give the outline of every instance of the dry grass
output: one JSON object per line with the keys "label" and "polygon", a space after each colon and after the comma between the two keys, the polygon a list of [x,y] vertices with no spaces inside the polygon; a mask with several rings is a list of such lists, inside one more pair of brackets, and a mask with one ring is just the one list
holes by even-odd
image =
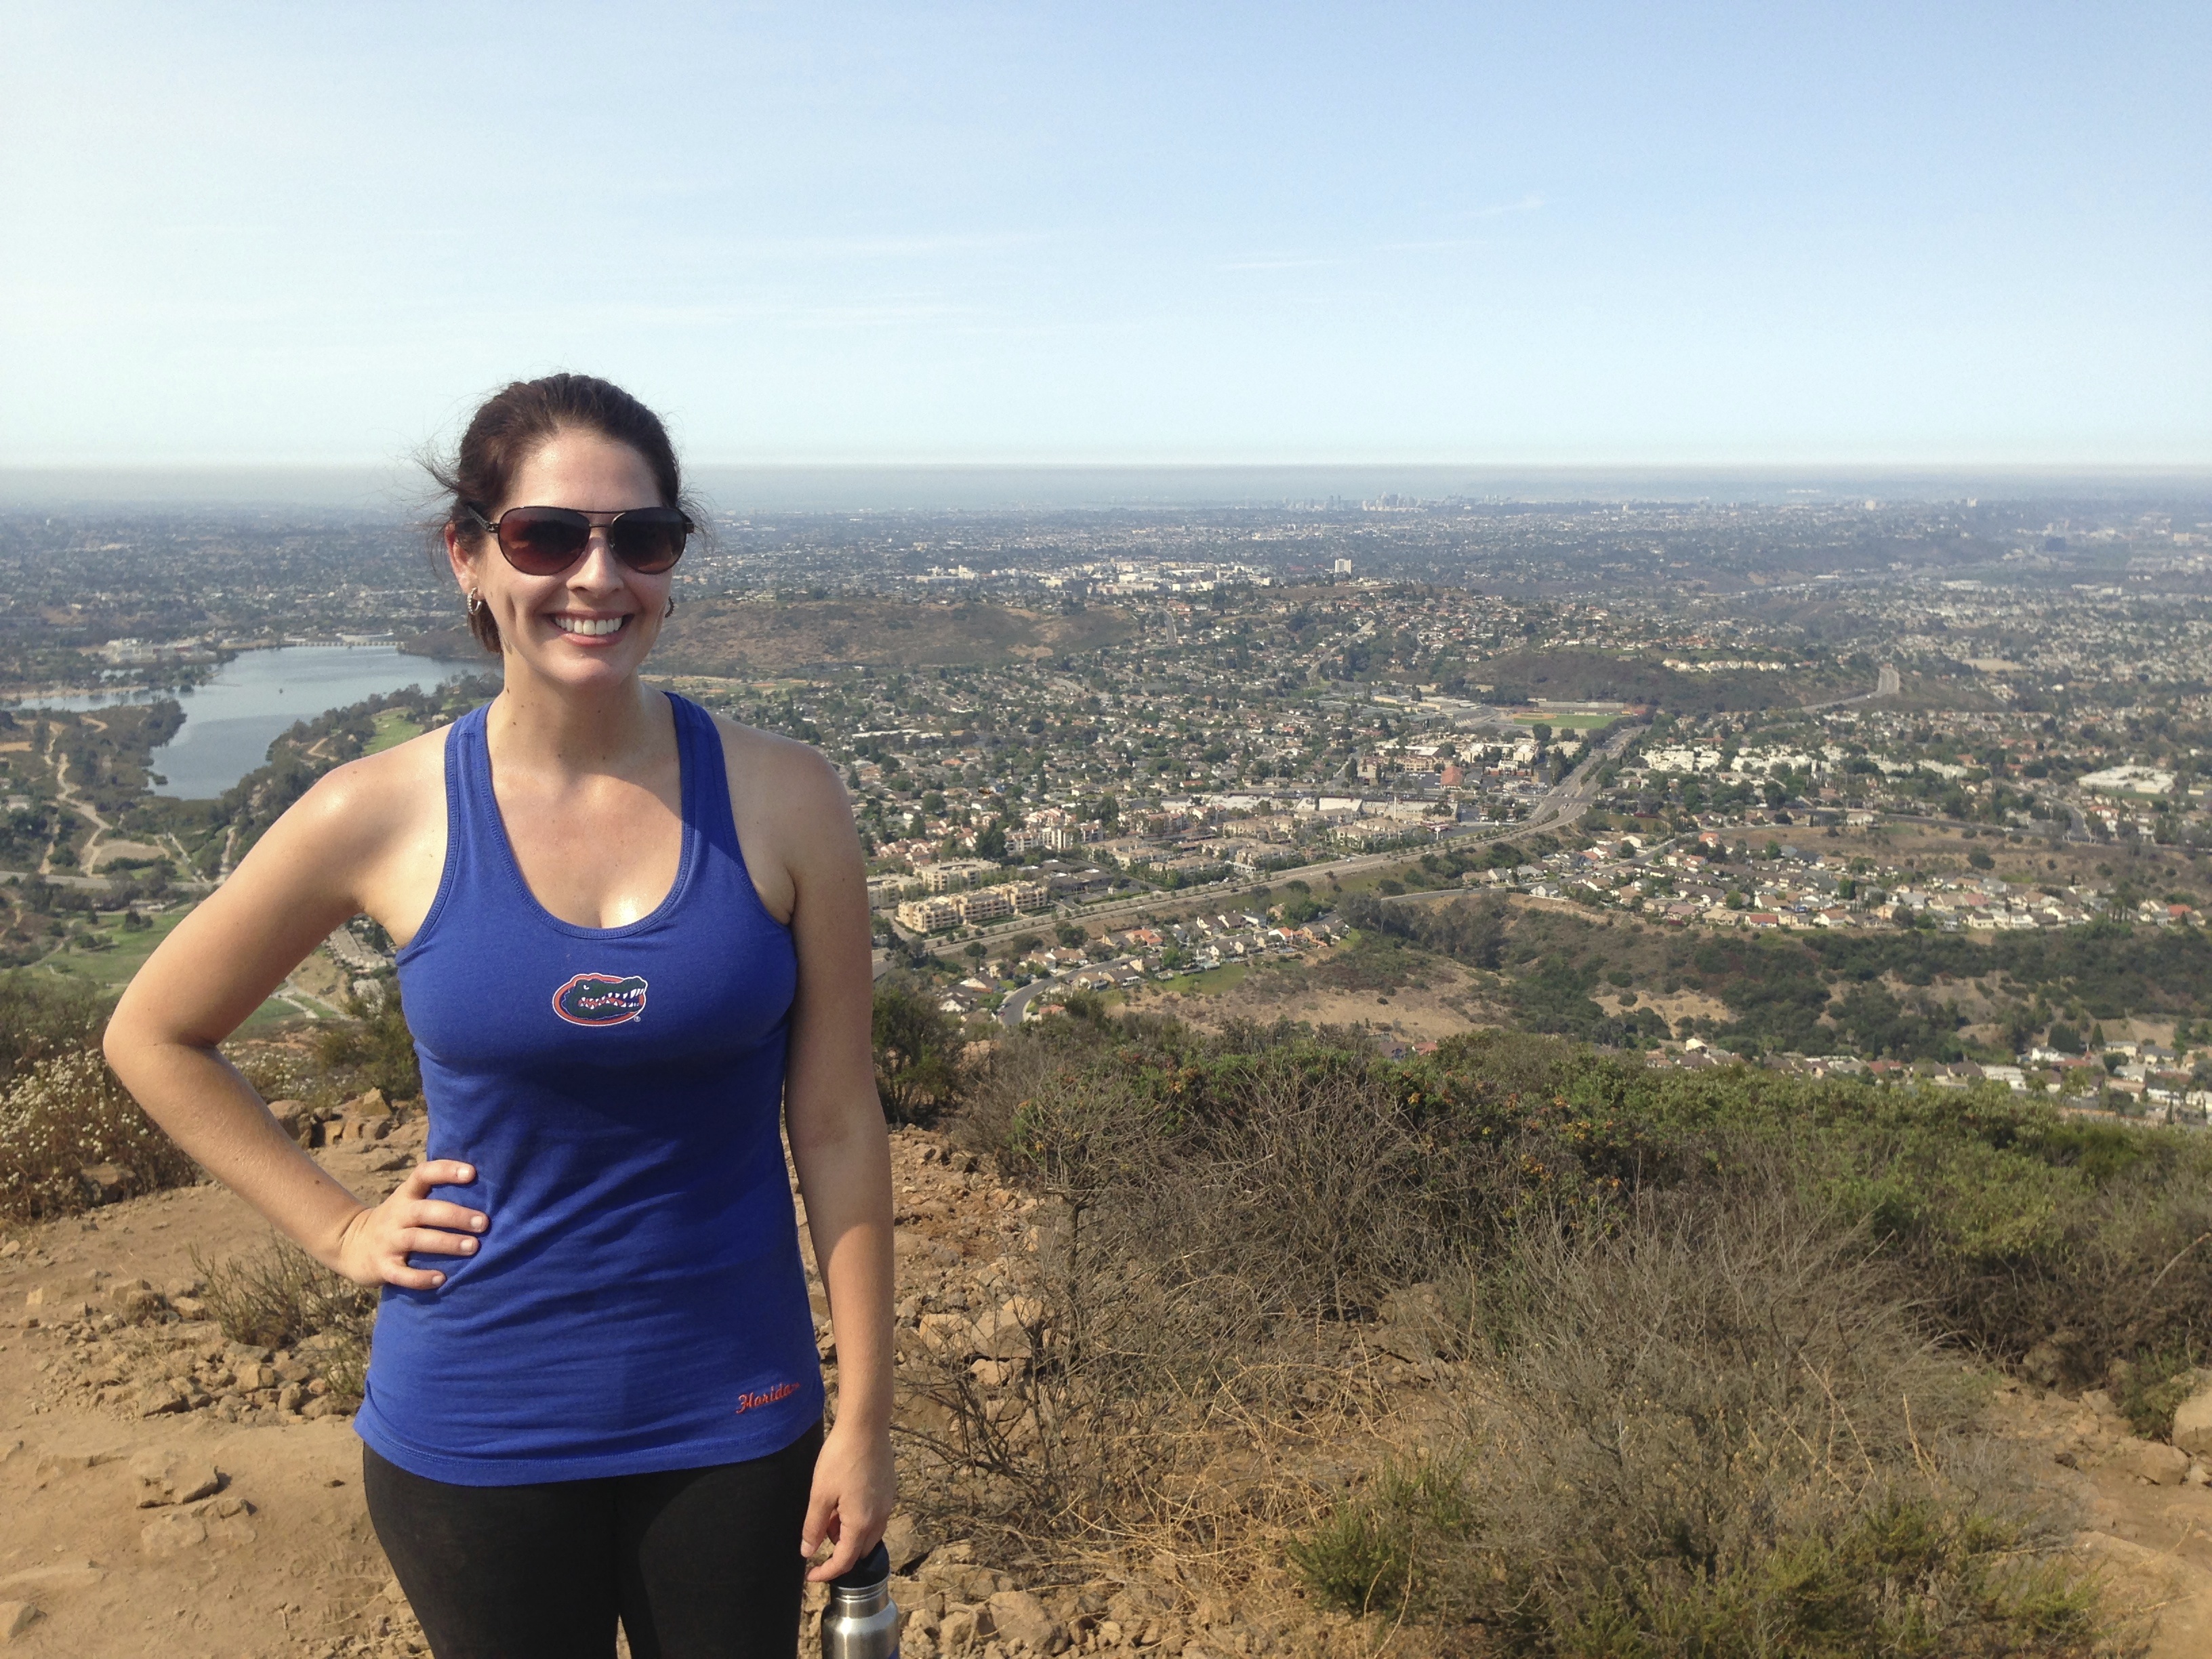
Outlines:
{"label": "dry grass", "polygon": [[1418,1626],[1437,1651],[1539,1656],[2082,1655],[2123,1650],[2094,1583],[2062,1553],[2071,1518],[2051,1512],[1981,1415],[1983,1373],[1939,1344],[1893,1262],[1804,1191],[1787,1150],[1735,1147],[1675,1190],[1529,1196],[1523,1146],[1440,1146],[1374,1067],[1267,1059],[1208,1073],[1202,1111],[1065,1045],[1006,1048],[971,1105],[964,1132],[1048,1203],[1035,1253],[1010,1266],[1024,1297],[1017,1343],[943,1338],[940,1352],[911,1352],[901,1374],[921,1402],[906,1436],[924,1503],[1010,1558],[1096,1572],[1104,1558],[1171,1562],[1213,1585],[1267,1583],[1391,1626]]}
{"label": "dry grass", "polygon": [[1981,1427],[1978,1372],[1930,1342],[1893,1272],[1863,1242],[1770,1185],[1750,1182],[1727,1191],[1638,1199],[1606,1231],[1524,1224],[1504,1251],[1445,1287],[1437,1334],[1463,1356],[1451,1389],[1457,1421],[1449,1433],[1388,1466],[1292,1553],[1313,1592],[1347,1610],[1413,1617],[1465,1633],[1471,1652],[1662,1656],[2093,1654],[2106,1621],[2093,1578],[2063,1553],[2071,1528],[2034,1494],[2028,1469]]}
{"label": "dry grass", "polygon": [[294,1350],[313,1341],[322,1352],[324,1371],[336,1396],[347,1404],[360,1399],[378,1299],[376,1291],[356,1285],[326,1269],[289,1241],[274,1240],[259,1253],[212,1264],[194,1255],[194,1267],[206,1285],[201,1299],[228,1338],[257,1347]]}

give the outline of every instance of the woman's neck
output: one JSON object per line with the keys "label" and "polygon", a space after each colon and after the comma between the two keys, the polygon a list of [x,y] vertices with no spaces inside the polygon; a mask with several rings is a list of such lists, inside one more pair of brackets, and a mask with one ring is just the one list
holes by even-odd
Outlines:
{"label": "woman's neck", "polygon": [[630,774],[651,763],[672,733],[665,698],[633,675],[613,685],[586,690],[550,683],[509,660],[505,686],[488,712],[488,736],[505,756],[528,767],[576,774]]}

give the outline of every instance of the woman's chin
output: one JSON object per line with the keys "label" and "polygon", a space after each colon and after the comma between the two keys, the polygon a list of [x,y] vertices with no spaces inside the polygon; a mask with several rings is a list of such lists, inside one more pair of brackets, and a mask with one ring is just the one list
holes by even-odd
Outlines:
{"label": "woman's chin", "polygon": [[577,645],[565,635],[538,642],[538,648],[522,653],[532,672],[544,680],[585,689],[626,680],[635,675],[644,654],[641,642],[614,635],[607,644]]}

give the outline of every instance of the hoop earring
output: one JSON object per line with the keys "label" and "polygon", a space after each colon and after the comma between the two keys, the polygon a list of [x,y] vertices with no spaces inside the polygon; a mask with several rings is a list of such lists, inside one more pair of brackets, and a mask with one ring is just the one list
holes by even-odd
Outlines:
{"label": "hoop earring", "polygon": [[487,606],[479,592],[471,591],[466,597],[465,610],[468,616],[472,619],[483,613]]}
{"label": "hoop earring", "polygon": [[664,619],[672,617],[677,608],[677,601],[672,593],[668,599],[664,613]]}

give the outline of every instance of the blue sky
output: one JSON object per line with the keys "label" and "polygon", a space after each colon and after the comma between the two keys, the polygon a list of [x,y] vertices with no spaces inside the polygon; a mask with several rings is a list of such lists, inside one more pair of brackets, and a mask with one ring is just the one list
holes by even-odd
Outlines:
{"label": "blue sky", "polygon": [[846,5],[10,3],[0,76],[0,464],[380,463],[452,428],[487,388],[556,367],[607,374],[663,408],[699,461],[1309,461],[2212,465],[2212,7],[2203,5]]}

